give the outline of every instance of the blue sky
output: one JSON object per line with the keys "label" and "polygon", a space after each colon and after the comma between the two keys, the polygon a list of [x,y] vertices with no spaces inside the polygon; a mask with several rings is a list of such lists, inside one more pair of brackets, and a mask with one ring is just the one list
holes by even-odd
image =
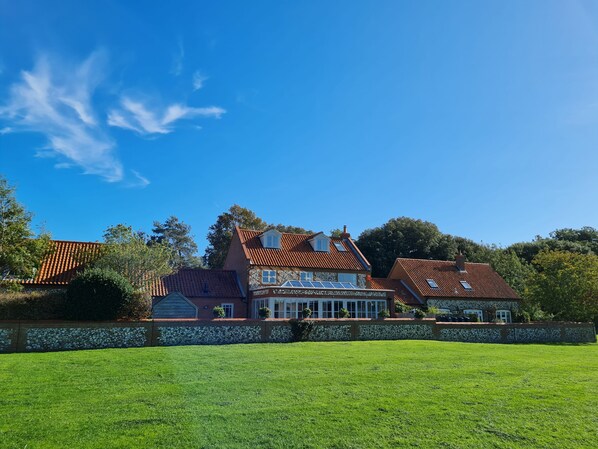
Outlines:
{"label": "blue sky", "polygon": [[207,229],[234,202],[254,210],[264,220],[326,231],[347,224],[353,235],[400,215],[434,221],[442,231],[505,246],[561,227],[598,226],[598,5],[594,2],[560,1],[382,1],[143,2],[37,2],[0,0],[0,172],[18,187],[18,198],[57,239],[98,240],[107,226],[121,222],[150,231],[152,221],[175,215],[191,225],[201,250]]}

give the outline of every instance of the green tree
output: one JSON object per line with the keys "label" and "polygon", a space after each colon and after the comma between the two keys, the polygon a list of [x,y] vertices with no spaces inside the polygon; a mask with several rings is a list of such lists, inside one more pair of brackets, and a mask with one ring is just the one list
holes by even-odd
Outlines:
{"label": "green tree", "polygon": [[152,244],[156,243],[163,244],[171,248],[173,252],[172,264],[174,269],[187,268],[194,268],[202,266],[201,260],[196,255],[198,248],[191,233],[191,227],[178,219],[176,216],[171,216],[163,223],[154,221],[150,243]]}
{"label": "green tree", "polygon": [[136,290],[146,290],[161,277],[172,273],[172,249],[165,244],[159,243],[148,245],[146,239],[139,233],[134,232],[130,226],[120,224],[109,228],[104,232],[105,244],[97,255],[92,257],[87,255],[85,260],[90,260],[93,267],[113,270],[125,277]]}
{"label": "green tree", "polygon": [[419,258],[426,259],[449,259],[454,257],[457,247],[453,238],[449,235],[442,234],[435,224],[425,221],[403,217],[390,220],[380,227],[366,230],[359,236],[357,243],[362,252],[372,265],[372,275],[378,277],[386,277],[397,257]]}
{"label": "green tree", "polygon": [[258,230],[266,230],[267,224],[252,211],[235,204],[229,208],[229,210],[219,215],[215,223],[211,225],[207,236],[208,246],[205,251],[204,260],[205,264],[211,268],[222,268],[226,259],[227,252],[236,226],[243,228]]}
{"label": "green tree", "polygon": [[15,189],[9,185],[6,179],[0,176],[0,280],[5,280],[9,278],[28,278],[33,276],[43,260],[53,250],[49,233],[42,232],[36,237],[31,228],[32,215],[15,199]]}
{"label": "green tree", "polygon": [[598,256],[591,254],[581,254],[559,251],[542,251],[532,261],[537,270],[532,276],[526,292],[526,298],[532,303],[537,305],[543,310],[554,315],[554,319],[580,321],[598,320]]}
{"label": "green tree", "polygon": [[489,263],[496,272],[522,297],[523,297],[530,278],[535,271],[532,265],[518,257],[514,251],[509,249],[501,249],[490,245],[487,252],[479,252],[477,260],[472,260],[475,262]]}

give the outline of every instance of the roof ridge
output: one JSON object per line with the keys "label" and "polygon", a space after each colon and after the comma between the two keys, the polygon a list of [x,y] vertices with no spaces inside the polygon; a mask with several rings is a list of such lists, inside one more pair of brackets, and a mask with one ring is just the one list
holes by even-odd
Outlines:
{"label": "roof ridge", "polygon": [[69,243],[75,243],[88,244],[92,244],[103,245],[104,243],[96,241],[95,242],[89,241],[80,241],[68,240],[54,239],[49,240],[52,242]]}
{"label": "roof ridge", "polygon": [[[432,259],[418,258],[400,257],[395,258],[398,260],[412,260],[416,261],[433,262],[437,262],[455,264],[456,262],[457,261],[450,260]],[[490,266],[490,263],[486,262],[473,262],[465,261],[465,263],[470,264],[482,265],[486,265]]]}

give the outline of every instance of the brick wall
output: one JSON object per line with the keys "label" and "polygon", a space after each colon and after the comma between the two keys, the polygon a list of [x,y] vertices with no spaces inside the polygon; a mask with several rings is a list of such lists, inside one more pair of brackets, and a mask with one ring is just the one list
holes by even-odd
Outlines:
{"label": "brick wall", "polygon": [[[138,322],[107,322],[95,323],[73,322],[0,322],[0,352],[26,352],[151,346],[196,345],[273,342],[288,342],[293,340],[290,323],[284,320],[225,319],[206,321],[163,320]],[[596,343],[596,332],[593,323],[569,323],[555,322],[520,324],[464,323],[436,323],[434,319],[388,319],[382,320],[356,319],[332,320],[313,320],[314,325],[308,339],[312,341],[392,340],[402,339],[494,343]]]}

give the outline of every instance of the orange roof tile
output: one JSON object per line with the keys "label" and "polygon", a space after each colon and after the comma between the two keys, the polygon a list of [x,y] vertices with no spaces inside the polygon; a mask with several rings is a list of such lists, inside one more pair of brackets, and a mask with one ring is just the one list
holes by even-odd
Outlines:
{"label": "orange roof tile", "polygon": [[[447,261],[416,259],[397,258],[388,278],[396,279],[395,269],[397,264],[401,266],[409,278],[402,280],[413,286],[419,295],[423,297],[494,299],[519,299],[517,293],[508,285],[504,279],[493,270],[489,264],[465,262],[465,272],[459,272],[454,261]],[[433,288],[428,284],[427,279],[433,279],[439,288]],[[460,281],[467,281],[473,290],[466,290]]]}
{"label": "orange roof tile", "polygon": [[21,281],[26,285],[63,286],[68,284],[83,268],[88,255],[94,255],[98,253],[102,244],[95,242],[82,242],[55,240],[53,242],[53,252],[43,260],[40,268],[33,279]]}
{"label": "orange roof tile", "polygon": [[[263,232],[237,228],[238,233],[246,256],[252,265],[279,267],[286,267],[356,271],[369,271],[369,264],[356,247],[352,240],[331,237],[329,252],[322,252],[314,251],[309,241],[315,234],[300,234],[282,233],[280,249],[264,248],[259,237]],[[334,242],[340,242],[346,250],[341,252],[335,247]]]}
{"label": "orange roof tile", "polygon": [[175,273],[164,277],[155,284],[151,289],[151,296],[158,297],[165,296],[174,292],[178,292],[189,298],[197,298],[201,297],[210,298],[218,297],[227,298],[242,298],[243,296],[238,283],[236,272],[229,270],[182,269]]}
{"label": "orange roof tile", "polygon": [[376,290],[394,290],[394,300],[402,302],[404,304],[412,306],[419,306],[423,304],[408,290],[408,288],[399,280],[384,278],[372,278],[369,282],[368,288]]}

